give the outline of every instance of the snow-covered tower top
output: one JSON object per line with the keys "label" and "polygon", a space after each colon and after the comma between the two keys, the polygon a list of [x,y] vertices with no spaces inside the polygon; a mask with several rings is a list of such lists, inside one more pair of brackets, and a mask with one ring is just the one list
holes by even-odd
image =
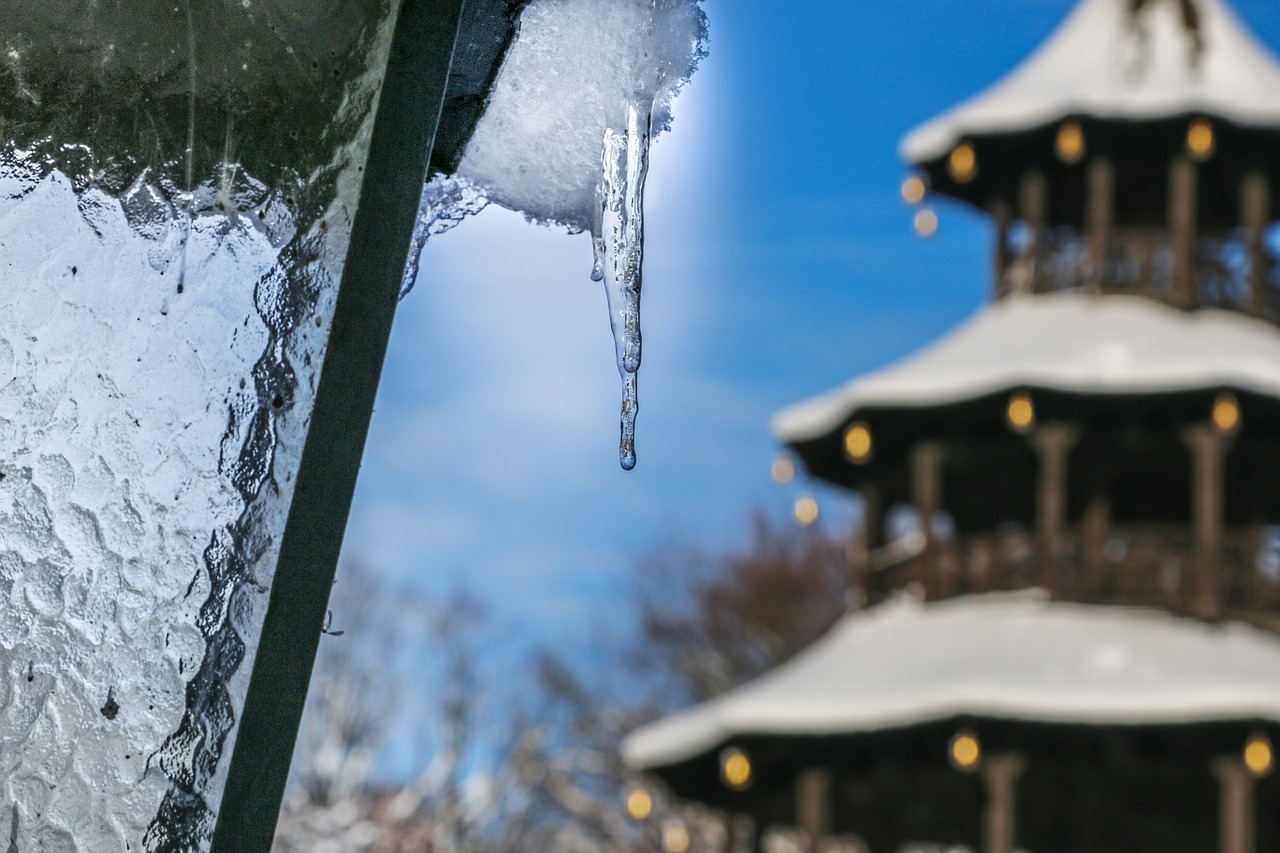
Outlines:
{"label": "snow-covered tower top", "polygon": [[1063,290],[1147,295],[1182,307],[1224,306],[1275,319],[1280,317],[1280,299],[1265,238],[1280,182],[1280,62],[1248,32],[1223,0],[1084,0],[1045,45],[994,87],[913,131],[902,144],[903,157],[919,171],[908,197],[923,195],[924,187],[974,206],[994,218],[1000,228],[995,295]]}
{"label": "snow-covered tower top", "polygon": [[1244,127],[1280,129],[1280,62],[1255,39],[1222,0],[1085,0],[1038,51],[994,86],[911,132],[902,143],[903,158],[920,165],[942,158],[967,137],[1017,134],[1058,123],[1069,116],[1132,122],[1195,115],[1211,116]]}

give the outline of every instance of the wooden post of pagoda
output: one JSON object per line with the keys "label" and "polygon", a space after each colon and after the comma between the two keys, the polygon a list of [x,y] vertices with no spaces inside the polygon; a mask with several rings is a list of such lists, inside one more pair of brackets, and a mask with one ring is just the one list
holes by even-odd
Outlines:
{"label": "wooden post of pagoda", "polygon": [[818,768],[811,768],[800,773],[796,786],[796,811],[797,823],[804,836],[804,843],[809,853],[816,853],[821,841],[832,833],[832,778],[829,770]]}
{"label": "wooden post of pagoda", "polygon": [[1218,570],[1223,531],[1224,485],[1223,462],[1230,440],[1210,424],[1199,424],[1186,429],[1184,438],[1192,453],[1192,495],[1194,550],[1191,578],[1191,605],[1199,614],[1215,618],[1220,612],[1220,604],[1215,576]]}
{"label": "wooden post of pagoda", "polygon": [[1088,169],[1087,221],[1086,225],[1090,254],[1091,274],[1088,281],[1088,291],[1095,293],[1107,291],[1106,272],[1106,262],[1111,244],[1114,204],[1114,167],[1110,157],[1098,156],[1090,161]]}
{"label": "wooden post of pagoda", "polygon": [[1105,548],[1110,529],[1110,502],[1106,494],[1097,494],[1089,502],[1085,510],[1081,526],[1085,574],[1083,585],[1090,595],[1101,592],[1106,585],[1106,561]]}
{"label": "wooden post of pagoda", "polygon": [[1172,160],[1170,170],[1169,215],[1173,253],[1173,284],[1172,301],[1180,307],[1189,308],[1196,305],[1194,248],[1197,237],[1196,218],[1198,199],[1198,174],[1196,164],[1186,155],[1177,155]]}
{"label": "wooden post of pagoda", "polygon": [[1250,171],[1243,180],[1241,191],[1241,221],[1247,233],[1249,264],[1248,280],[1249,284],[1248,307],[1255,315],[1267,312],[1267,282],[1270,271],[1269,259],[1265,244],[1266,228],[1271,215],[1271,190],[1266,174],[1260,171]]}
{"label": "wooden post of pagoda", "polygon": [[990,214],[996,226],[996,235],[994,279],[992,287],[993,300],[998,300],[1007,294],[1007,277],[1012,261],[1009,245],[1011,218],[1009,206],[1002,198],[991,204]]}
{"label": "wooden post of pagoda", "polygon": [[1256,832],[1255,825],[1254,779],[1241,759],[1237,757],[1220,757],[1213,762],[1213,771],[1219,782],[1220,800],[1220,840],[1219,853],[1254,853]]}
{"label": "wooden post of pagoda", "polygon": [[752,842],[753,832],[753,822],[749,816],[730,813],[722,813],[723,839],[723,853],[754,853],[755,847]]}
{"label": "wooden post of pagoda", "polygon": [[933,528],[934,517],[941,507],[941,473],[943,450],[941,443],[927,440],[916,445],[912,452],[912,487],[914,507],[919,518],[924,545],[917,562],[917,581],[922,585],[926,600],[938,597],[941,591],[940,564],[936,539]]}
{"label": "wooden post of pagoda", "polygon": [[1025,769],[1025,761],[1020,755],[1009,753],[999,753],[984,759],[982,775],[986,793],[986,804],[983,823],[983,853],[1014,853],[1016,840],[1016,782]]}
{"label": "wooden post of pagoda", "polygon": [[1033,169],[1025,172],[1022,177],[1020,192],[1021,217],[1030,231],[1030,243],[1026,250],[1030,268],[1026,289],[1031,293],[1045,288],[1039,279],[1043,267],[1042,258],[1045,250],[1048,197],[1048,187],[1044,172]]}
{"label": "wooden post of pagoda", "polygon": [[883,524],[883,510],[879,490],[873,486],[866,486],[861,490],[862,516],[860,527],[850,541],[850,592],[848,604],[851,610],[868,602],[870,591],[870,556],[881,544]]}
{"label": "wooden post of pagoda", "polygon": [[1039,584],[1051,592],[1057,587],[1057,569],[1061,551],[1062,534],[1065,526],[1067,506],[1067,462],[1070,451],[1078,438],[1079,430],[1071,425],[1060,423],[1048,423],[1036,430],[1030,438],[1040,460],[1037,515],[1037,534],[1040,552]]}

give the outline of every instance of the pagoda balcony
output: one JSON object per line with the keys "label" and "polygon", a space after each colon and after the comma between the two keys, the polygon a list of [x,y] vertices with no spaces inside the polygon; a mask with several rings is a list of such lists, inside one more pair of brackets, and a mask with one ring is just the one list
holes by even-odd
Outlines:
{"label": "pagoda balcony", "polygon": [[1070,292],[1143,296],[1183,308],[1223,308],[1241,311],[1277,322],[1280,318],[1280,267],[1273,252],[1245,228],[1218,236],[1203,236],[1195,240],[1191,260],[1190,288],[1179,287],[1178,260],[1174,239],[1166,228],[1128,229],[1116,234],[1101,254],[1083,231],[1066,226],[1045,230],[1036,240],[1026,228],[1012,228],[999,251],[996,298],[1033,293]]}
{"label": "pagoda balcony", "polygon": [[[1034,530],[1015,525],[996,533],[940,535],[925,549],[922,535],[907,535],[854,561],[853,571],[862,604],[873,605],[904,591],[932,599],[1043,586],[1056,598],[1080,602],[1148,606],[1190,615],[1239,618],[1273,630],[1280,630],[1280,562],[1274,555],[1274,538],[1266,526],[1228,527],[1223,530],[1216,558],[1206,574],[1211,578],[1214,610],[1206,613],[1197,581],[1199,560],[1194,534],[1186,524],[1117,525],[1105,531],[1086,523],[1060,534],[1054,554],[1048,553]],[[933,578],[926,592],[925,578]]]}

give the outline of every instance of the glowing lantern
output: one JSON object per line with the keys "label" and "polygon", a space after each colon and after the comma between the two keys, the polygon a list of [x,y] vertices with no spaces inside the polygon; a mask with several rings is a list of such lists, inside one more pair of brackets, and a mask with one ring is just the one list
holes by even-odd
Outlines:
{"label": "glowing lantern", "polygon": [[948,755],[953,766],[964,772],[971,772],[976,769],[981,759],[981,749],[979,741],[975,733],[967,729],[963,729],[954,736],[949,742]]}
{"label": "glowing lantern", "polygon": [[1212,410],[1212,420],[1216,429],[1223,433],[1232,433],[1238,428],[1240,421],[1240,414],[1239,405],[1235,395],[1229,392],[1221,392],[1215,399]]}
{"label": "glowing lantern", "polygon": [[726,786],[734,790],[742,790],[750,786],[752,775],[752,766],[749,758],[743,750],[735,747],[724,749],[720,756],[721,766],[721,776]]}
{"label": "glowing lantern", "polygon": [[652,798],[648,791],[642,787],[636,787],[631,790],[626,801],[626,807],[628,815],[635,820],[643,820],[651,815],[653,804]]}
{"label": "glowing lantern", "polygon": [[951,177],[959,183],[968,183],[973,180],[977,172],[976,153],[972,143],[964,142],[957,145],[952,151],[948,160],[948,171]]}
{"label": "glowing lantern", "polygon": [[920,203],[924,198],[926,194],[926,186],[923,180],[918,176],[913,175],[905,179],[901,187],[901,197],[906,203],[914,205]]}
{"label": "glowing lantern", "polygon": [[1085,152],[1085,142],[1083,129],[1077,121],[1067,121],[1060,126],[1056,140],[1055,148],[1058,159],[1067,164],[1075,164],[1081,161]]}
{"label": "glowing lantern", "polygon": [[687,830],[681,823],[673,822],[665,828],[663,835],[663,846],[670,853],[685,853],[690,845],[690,838]]}
{"label": "glowing lantern", "polygon": [[844,446],[845,452],[849,459],[857,464],[864,464],[870,460],[872,449],[872,437],[868,425],[864,422],[858,421],[849,426],[844,435]]}
{"label": "glowing lantern", "polygon": [[1274,757],[1272,745],[1266,735],[1256,732],[1247,739],[1243,754],[1244,762],[1250,773],[1257,777],[1267,776],[1271,773],[1274,763]]}
{"label": "glowing lantern", "polygon": [[1007,405],[1006,418],[1011,428],[1020,433],[1026,432],[1034,426],[1035,420],[1035,411],[1033,402],[1029,394],[1021,391],[1011,396]]}
{"label": "glowing lantern", "polygon": [[926,208],[918,211],[913,219],[913,223],[915,230],[919,236],[926,238],[932,237],[936,232],[938,228],[938,218],[936,213],[930,209]]}
{"label": "glowing lantern", "polygon": [[793,510],[795,519],[803,526],[809,526],[816,522],[819,515],[819,508],[816,500],[810,496],[805,496],[798,499],[795,504]]}
{"label": "glowing lantern", "polygon": [[1213,156],[1216,146],[1214,129],[1212,123],[1206,119],[1200,118],[1192,121],[1188,129],[1186,145],[1188,153],[1194,160],[1203,161]]}

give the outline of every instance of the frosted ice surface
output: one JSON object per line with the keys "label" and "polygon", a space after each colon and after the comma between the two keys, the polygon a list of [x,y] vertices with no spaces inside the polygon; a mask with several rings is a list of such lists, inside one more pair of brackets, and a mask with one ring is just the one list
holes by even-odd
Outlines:
{"label": "frosted ice surface", "polygon": [[[566,226],[571,232],[592,231],[594,256],[591,279],[605,281],[620,370],[624,383],[620,457],[624,468],[633,468],[637,375],[640,360],[639,301],[643,247],[643,188],[650,135],[670,127],[670,103],[706,52],[706,20],[697,0],[533,0],[522,14],[517,37],[504,60],[488,104],[464,152],[456,177],[437,176],[425,190],[411,267],[406,274],[406,292],[417,273],[417,255],[432,230],[445,230],[478,208],[471,188],[492,202],[523,213],[533,221]],[[467,182],[469,193],[457,194],[459,177]],[[457,205],[450,210],[447,200],[457,197]]]}
{"label": "frosted ice surface", "polygon": [[[350,145],[307,183],[271,190],[232,167],[190,193],[156,185],[145,172],[120,196],[78,187],[39,157],[11,150],[0,152],[0,627],[0,833],[14,832],[12,849],[23,851],[194,851],[207,848],[274,569],[349,231],[357,146]],[[312,213],[298,214],[304,196]]]}

